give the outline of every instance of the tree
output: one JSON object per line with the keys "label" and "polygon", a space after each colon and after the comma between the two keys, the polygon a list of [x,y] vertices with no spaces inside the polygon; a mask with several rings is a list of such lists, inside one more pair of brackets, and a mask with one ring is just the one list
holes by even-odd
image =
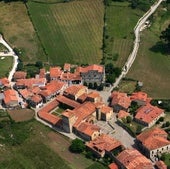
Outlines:
{"label": "tree", "polygon": [[161,33],[160,39],[164,40],[169,46],[170,44],[170,23],[168,27],[169,28],[167,28],[163,31]]}
{"label": "tree", "polygon": [[69,148],[71,152],[78,153],[80,153],[84,151],[85,149],[85,145],[82,140],[81,140],[77,138],[73,140]]}
{"label": "tree", "polygon": [[17,71],[19,71],[23,70],[24,67],[23,62],[19,62],[17,66]]}
{"label": "tree", "polygon": [[39,68],[39,69],[43,68],[43,64],[42,61],[37,61],[35,64],[35,66]]}
{"label": "tree", "polygon": [[131,123],[132,121],[132,120],[131,116],[127,116],[126,121],[127,119],[127,123]]}

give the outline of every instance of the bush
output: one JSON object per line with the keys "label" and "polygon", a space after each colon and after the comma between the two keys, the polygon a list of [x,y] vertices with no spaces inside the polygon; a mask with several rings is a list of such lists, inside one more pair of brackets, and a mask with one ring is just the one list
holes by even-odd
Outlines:
{"label": "bush", "polygon": [[69,148],[71,152],[78,153],[83,153],[81,152],[85,151],[85,146],[82,140],[81,140],[77,138],[74,140],[73,140]]}
{"label": "bush", "polygon": [[132,117],[130,116],[128,116],[126,117],[127,123],[131,123],[132,121]]}

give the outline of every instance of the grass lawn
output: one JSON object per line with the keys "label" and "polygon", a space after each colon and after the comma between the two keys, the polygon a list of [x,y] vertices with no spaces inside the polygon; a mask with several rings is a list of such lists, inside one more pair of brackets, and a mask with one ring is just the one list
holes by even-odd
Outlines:
{"label": "grass lawn", "polygon": [[122,80],[119,85],[118,91],[119,90],[121,92],[126,92],[124,93],[130,94],[134,92],[136,88],[136,83],[138,82],[134,81],[126,80]]}
{"label": "grass lawn", "polygon": [[0,169],[36,169],[51,168],[56,169],[54,168],[63,169],[84,169],[93,164],[93,161],[87,159],[82,155],[76,154],[72,154],[68,149],[70,144],[70,140],[57,133],[53,131],[49,128],[39,123],[33,119],[33,120],[25,122],[16,123],[12,123],[6,122],[2,122],[4,123],[0,125],[4,127],[0,129],[0,142],[1,146],[0,153],[3,154],[0,158]]}
{"label": "grass lawn", "polygon": [[[133,30],[139,18],[143,15],[142,11],[138,9],[134,10],[130,7],[128,2],[112,2],[111,5],[106,7],[106,14],[105,21],[106,19],[105,28],[105,37],[104,39],[106,47],[105,48],[105,52],[104,56],[105,56],[107,61],[105,62],[112,62],[117,66],[122,67],[126,61],[132,49],[133,43],[133,36],[134,38]],[[115,58],[118,53],[118,57],[117,59]]]}
{"label": "grass lawn", "polygon": [[164,159],[163,160],[168,167],[170,167],[170,154],[164,154],[163,157],[164,155]]}
{"label": "grass lawn", "polygon": [[41,46],[28,15],[27,10],[25,6],[22,2],[17,2],[5,3],[1,1],[0,4],[1,8],[0,13],[0,32],[2,32],[6,40],[11,46],[12,47],[16,47],[20,49],[21,49],[22,53],[23,56],[21,57],[23,61],[28,62],[34,62],[37,60],[47,61],[46,57],[43,51]]}
{"label": "grass lawn", "polygon": [[0,57],[0,78],[7,77],[8,77],[8,73],[9,73],[13,65],[13,57],[12,56],[9,56],[5,57]]}
{"label": "grass lawn", "polygon": [[3,52],[7,50],[8,51],[6,47],[2,44],[0,42],[0,52]]}
{"label": "grass lawn", "polygon": [[102,49],[101,51],[102,43],[103,27],[104,23],[103,19],[104,13],[104,6],[102,0],[85,0],[81,1],[76,1],[65,3],[56,3],[52,4],[36,3],[30,0],[27,4],[33,23],[36,29],[45,49],[48,56],[49,62],[53,65],[61,65],[66,62],[74,63],[79,64],[84,63],[100,63],[102,56]]}
{"label": "grass lawn", "polygon": [[170,89],[170,56],[166,53],[165,53],[163,45],[159,44],[156,43],[160,41],[159,37],[161,33],[161,31],[165,29],[170,23],[170,11],[164,11],[161,7],[159,10],[154,16],[153,22],[150,28],[144,31],[141,36],[141,42],[138,54],[136,59],[129,72],[127,77],[135,79],[143,82],[144,84],[142,90],[146,91],[150,96],[157,99],[157,98],[161,98],[166,99],[170,97],[169,93]]}

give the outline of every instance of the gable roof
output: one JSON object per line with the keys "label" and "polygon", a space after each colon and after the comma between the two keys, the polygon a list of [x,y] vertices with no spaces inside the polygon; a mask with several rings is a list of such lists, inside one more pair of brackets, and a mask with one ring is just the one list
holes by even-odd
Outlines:
{"label": "gable roof", "polygon": [[21,71],[17,71],[15,72],[13,77],[16,79],[25,79],[27,74],[27,72]]}
{"label": "gable roof", "polygon": [[89,71],[93,71],[91,70],[96,71],[97,71],[101,73],[104,72],[104,67],[102,65],[98,65],[95,64],[91,65],[84,67],[78,67],[76,68],[76,72],[83,73],[87,73]]}
{"label": "gable roof", "polygon": [[170,141],[167,140],[167,133],[162,129],[155,127],[157,128],[150,129],[152,130],[145,131],[138,135],[137,138],[138,140],[142,142],[142,143],[147,149],[152,150],[157,149],[164,146],[169,145],[170,145]]}
{"label": "gable roof", "polygon": [[126,93],[123,93],[115,91],[113,93],[112,91],[111,97],[112,101],[111,102],[111,106],[118,105],[119,105],[127,109],[130,105],[131,104],[131,100],[130,99],[127,95]]}
{"label": "gable roof", "polygon": [[142,106],[137,110],[137,114],[136,114],[135,118],[148,124],[150,123],[158,117],[163,113],[164,113],[164,110],[157,107],[158,106],[153,106],[149,103],[145,104],[147,105]]}
{"label": "gable roof", "polygon": [[64,71],[70,71],[71,65],[69,63],[65,63],[64,66]]}
{"label": "gable roof", "polygon": [[112,110],[112,108],[108,106],[104,105],[105,106],[102,106],[100,110],[102,111],[100,112],[106,114],[111,112]]}
{"label": "gable roof", "polygon": [[151,98],[148,98],[148,97],[147,93],[139,91],[140,92],[136,92],[132,93],[132,96],[131,94],[130,98],[132,101],[139,100],[146,102],[148,102],[148,104],[151,100]]}
{"label": "gable roof", "polygon": [[153,166],[150,160],[148,159],[138,151],[135,149],[127,149],[123,151],[117,156],[117,160],[118,160],[122,163],[125,168],[126,166],[126,169],[153,169]]}
{"label": "gable roof", "polygon": [[85,90],[86,89],[87,91],[87,87],[82,85],[73,85],[69,87],[64,91],[64,95],[71,95],[75,96],[80,90],[84,89]]}
{"label": "gable roof", "polygon": [[120,110],[118,113],[118,117],[119,119],[126,118],[127,116],[131,116],[129,115],[131,114],[123,110]]}
{"label": "gable roof", "polygon": [[77,130],[86,135],[90,136],[91,137],[93,133],[98,131],[99,132],[100,131],[100,127],[96,126],[98,125],[91,124],[87,122],[83,122],[78,126]]}
{"label": "gable roof", "polygon": [[18,97],[17,99],[16,91],[12,89],[7,89],[9,90],[5,90],[4,93],[4,100],[5,104],[10,104],[10,102],[14,102],[12,101],[18,102]]}
{"label": "gable roof", "polygon": [[50,67],[50,77],[53,78],[59,78],[62,73],[61,67]]}
{"label": "gable roof", "polygon": [[0,86],[4,86],[9,87],[9,80],[5,77],[6,78],[1,78],[0,81]]}
{"label": "gable roof", "polygon": [[117,147],[121,146],[121,142],[120,142],[117,140],[113,138],[108,135],[104,134],[102,134],[93,140],[86,143],[86,146],[90,148],[100,154],[104,151],[108,151],[109,152],[117,148]]}

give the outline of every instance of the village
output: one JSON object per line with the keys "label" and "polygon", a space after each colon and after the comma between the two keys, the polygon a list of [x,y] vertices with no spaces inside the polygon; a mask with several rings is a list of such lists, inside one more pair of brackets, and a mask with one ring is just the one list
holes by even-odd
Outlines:
{"label": "village", "polygon": [[[21,71],[16,71],[13,76],[12,83],[9,82],[7,78],[0,79],[0,84],[1,90],[0,97],[1,109],[15,109],[30,108],[35,110],[35,117],[37,120],[72,139],[79,138],[85,141],[86,148],[91,151],[96,158],[102,158],[107,155],[114,159],[115,162],[109,165],[109,169],[126,168],[145,168],[150,169],[154,168],[161,169],[166,169],[167,167],[164,162],[160,160],[161,154],[170,152],[170,142],[168,139],[168,134],[161,127],[154,127],[157,122],[166,116],[165,110],[151,104],[152,99],[146,93],[141,91],[135,92],[130,95],[117,91],[113,91],[105,97],[108,99],[104,101],[98,90],[90,90],[87,86],[91,84],[99,86],[105,83],[105,67],[100,65],[76,66],[72,72],[72,65],[66,62],[63,67],[50,67],[49,72],[44,69],[40,69],[40,73],[35,76],[35,78],[27,78],[27,72]],[[139,130],[137,135],[132,137],[132,141],[130,142],[130,146],[126,145],[123,141],[127,142],[126,137],[123,137],[123,132],[128,128],[122,124],[127,123],[131,124],[132,121],[142,126]],[[118,132],[121,136],[122,133],[122,139],[114,138],[114,134]],[[117,131],[115,124],[119,125],[122,131]],[[106,126],[103,128],[103,124]]]}

